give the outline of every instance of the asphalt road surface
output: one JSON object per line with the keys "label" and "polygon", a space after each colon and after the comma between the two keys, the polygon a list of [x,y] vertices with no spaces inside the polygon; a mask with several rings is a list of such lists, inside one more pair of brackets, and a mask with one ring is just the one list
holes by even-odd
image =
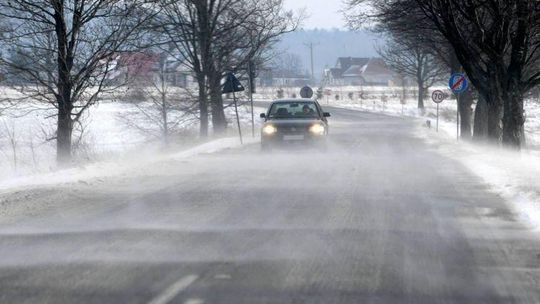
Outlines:
{"label": "asphalt road surface", "polygon": [[[436,150],[414,136],[415,122],[393,117],[330,108],[331,113],[331,145],[326,153],[294,148],[263,155],[257,145],[157,164],[146,174],[130,174],[98,181],[23,191],[16,194],[16,203],[28,206],[27,210],[0,221],[0,303],[187,303],[250,303],[472,303],[540,303],[540,244],[537,233],[527,228],[497,195],[491,193],[474,174],[455,161],[437,154]],[[12,203],[13,194],[2,201],[2,205]],[[36,206],[39,201],[47,206]]]}

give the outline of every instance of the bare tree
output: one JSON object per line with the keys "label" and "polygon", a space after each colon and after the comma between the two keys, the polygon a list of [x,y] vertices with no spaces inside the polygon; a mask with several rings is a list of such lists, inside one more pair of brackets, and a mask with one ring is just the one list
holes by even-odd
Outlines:
{"label": "bare tree", "polygon": [[379,54],[390,68],[400,74],[415,79],[418,87],[418,109],[424,109],[424,98],[427,92],[432,85],[441,78],[443,71],[440,64],[432,54],[428,50],[417,44],[409,45],[403,43],[399,43],[394,40],[388,40],[385,46],[377,50]]}
{"label": "bare tree", "polygon": [[248,64],[253,63],[257,66],[261,66],[272,59],[272,47],[278,40],[281,35],[296,29],[303,17],[302,13],[294,15],[291,11],[284,10],[283,0],[270,0],[262,2],[255,0],[245,0],[240,2],[234,13],[224,19],[227,24],[236,24],[237,26],[216,42],[214,66],[215,75],[211,77],[210,88],[212,99],[212,116],[214,126],[218,126],[220,133],[226,126],[226,121],[223,112],[223,103],[221,91],[221,80],[229,70],[241,75],[246,74]]}
{"label": "bare tree", "polygon": [[[115,56],[137,40],[137,30],[151,16],[140,11],[152,11],[149,4],[143,1],[100,0],[96,1],[60,0],[0,0],[0,16],[8,19],[13,25],[13,30],[6,35],[3,40],[4,45],[14,56],[3,59],[4,63],[19,74],[22,79],[20,92],[29,100],[48,103],[57,108],[57,126],[56,131],[57,159],[60,164],[72,159],[72,133],[82,114],[97,101],[100,94],[108,89],[107,84],[108,77],[115,64]],[[25,60],[13,60],[17,58]]]}
{"label": "bare tree", "polygon": [[[450,73],[461,72],[462,67],[452,47],[429,18],[425,14],[415,0],[347,0],[348,8],[346,15],[350,27],[354,29],[363,28],[367,23],[372,30],[391,36],[396,43],[408,46],[420,47],[433,56],[442,64],[446,65]],[[473,101],[471,92],[468,91],[457,97],[458,108],[461,118],[461,137],[467,139],[471,137],[472,107]],[[475,136],[484,136],[475,132]],[[369,3],[369,9],[365,8]],[[488,113],[483,111],[479,113]]]}
{"label": "bare tree", "polygon": [[281,52],[283,53],[276,54],[270,64],[270,66],[272,69],[272,73],[274,77],[283,77],[303,75],[305,71],[304,68],[301,57],[298,54],[286,52]]}
{"label": "bare tree", "polygon": [[168,146],[172,135],[176,134],[198,119],[196,110],[197,104],[188,88],[181,87],[175,83],[176,70],[178,63],[168,52],[164,52],[159,55],[159,58],[150,76],[134,79],[130,84],[130,89],[135,88],[141,96],[143,102],[134,103],[139,112],[134,115],[122,115],[121,119],[130,126],[133,127],[149,137],[159,139],[163,142],[164,146]]}
{"label": "bare tree", "polygon": [[199,89],[199,105],[201,121],[200,136],[206,136],[208,132],[208,107],[210,106],[213,128],[216,135],[224,132],[227,124],[224,112],[224,106],[221,94],[221,81],[227,71],[236,71],[250,62],[261,58],[281,34],[295,29],[298,24],[298,18],[283,9],[283,0],[271,0],[262,2],[254,0],[194,0],[172,1],[163,0],[161,4],[163,13],[159,22],[163,25],[169,40],[182,55],[197,77]]}
{"label": "bare tree", "polygon": [[524,142],[524,95],[540,83],[540,72],[537,65],[540,60],[540,2],[526,0],[468,1],[446,0],[414,0],[425,14],[452,46],[467,75],[488,103],[493,105],[496,112],[490,114],[499,122],[502,116],[502,143],[518,150]]}

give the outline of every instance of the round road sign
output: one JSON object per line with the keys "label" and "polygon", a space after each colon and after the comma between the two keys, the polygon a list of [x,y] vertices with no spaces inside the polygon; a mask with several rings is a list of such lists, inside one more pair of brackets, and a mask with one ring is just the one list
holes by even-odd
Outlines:
{"label": "round road sign", "polygon": [[301,89],[300,94],[300,96],[303,98],[311,98],[313,95],[313,91],[309,86],[305,86]]}
{"label": "round road sign", "polygon": [[454,75],[453,73],[449,79],[449,86],[453,93],[458,94],[464,92],[468,87],[468,81],[464,73],[456,73]]}
{"label": "round road sign", "polygon": [[432,98],[433,102],[437,103],[441,103],[446,98],[446,94],[442,91],[438,90],[434,90],[432,94]]}

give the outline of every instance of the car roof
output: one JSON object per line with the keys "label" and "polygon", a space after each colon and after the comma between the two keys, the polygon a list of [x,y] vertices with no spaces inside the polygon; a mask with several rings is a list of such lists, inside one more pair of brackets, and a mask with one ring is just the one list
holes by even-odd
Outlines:
{"label": "car roof", "polygon": [[271,103],[283,103],[300,102],[307,102],[316,103],[316,100],[308,98],[293,98],[289,99],[281,99],[275,100]]}

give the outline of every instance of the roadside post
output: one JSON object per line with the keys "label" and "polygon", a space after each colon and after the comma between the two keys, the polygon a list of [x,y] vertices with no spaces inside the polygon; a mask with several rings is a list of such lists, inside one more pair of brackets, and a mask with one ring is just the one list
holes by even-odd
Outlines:
{"label": "roadside post", "polygon": [[248,82],[249,88],[249,94],[251,109],[251,116],[252,134],[253,139],[255,136],[254,115],[254,110],[253,93],[255,93],[255,82],[254,84],[255,72],[253,66],[253,62],[250,60],[248,63],[248,68],[247,66],[248,72],[248,78],[249,84]]}
{"label": "roadside post", "polygon": [[435,102],[437,107],[436,118],[436,130],[438,133],[439,125],[439,104],[446,98],[446,94],[442,91],[438,90],[434,90],[432,94],[432,98],[433,102]]}
{"label": "roadside post", "polygon": [[242,134],[241,129],[238,110],[236,97],[234,92],[238,92],[246,90],[245,89],[238,79],[236,78],[232,72],[231,72],[227,74],[225,83],[224,83],[222,91],[223,94],[229,93],[233,93],[233,98],[235,110],[238,129],[239,135],[240,143],[243,144]]}
{"label": "roadside post", "polygon": [[455,73],[450,76],[449,81],[449,87],[456,96],[456,102],[457,106],[456,115],[456,133],[457,139],[459,142],[459,99],[460,95],[458,94],[462,93],[468,89],[468,81],[465,74],[463,73]]}
{"label": "roadside post", "polygon": [[332,90],[330,89],[326,89],[325,88],[324,93],[326,96],[326,103],[329,104],[329,97],[332,93]]}
{"label": "roadside post", "polygon": [[313,92],[312,88],[308,86],[305,86],[301,88],[300,92],[300,96],[303,98],[312,98],[313,94]]}

